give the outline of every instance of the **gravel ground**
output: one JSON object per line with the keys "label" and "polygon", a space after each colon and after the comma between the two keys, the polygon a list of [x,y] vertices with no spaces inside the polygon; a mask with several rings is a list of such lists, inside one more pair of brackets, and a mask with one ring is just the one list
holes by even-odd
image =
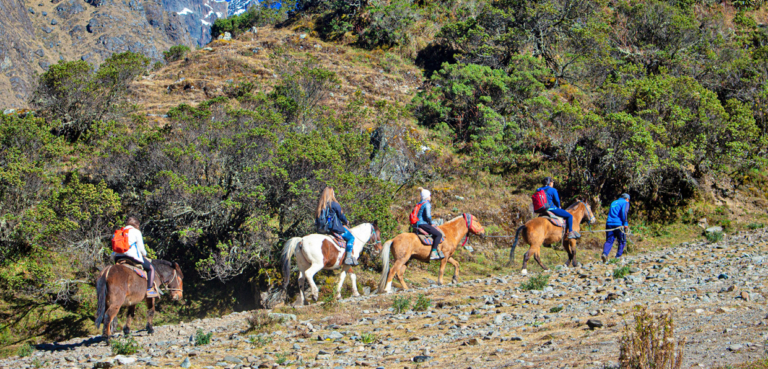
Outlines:
{"label": "gravel ground", "polygon": [[[436,286],[386,295],[373,295],[343,300],[337,308],[325,309],[316,305],[297,308],[281,308],[285,322],[259,335],[246,332],[250,312],[234,313],[221,318],[197,320],[180,324],[157,327],[154,336],[141,331],[132,334],[142,347],[136,355],[114,357],[106,343],[95,337],[39,345],[33,355],[25,358],[13,357],[0,361],[0,368],[32,368],[36,367],[83,368],[124,366],[137,367],[246,368],[303,367],[409,367],[493,368],[514,367],[549,368],[602,368],[618,366],[619,339],[633,316],[636,305],[647,305],[655,313],[670,311],[674,320],[676,338],[685,340],[684,367],[718,367],[750,361],[766,357],[768,334],[764,278],[768,272],[768,232],[763,230],[731,236],[725,241],[712,244],[700,242],[685,243],[664,250],[627,257],[619,264],[587,264],[577,268],[549,270],[549,284],[541,291],[524,291],[519,287],[530,276],[520,276],[518,264],[511,275],[497,276],[440,287]],[[432,306],[425,311],[396,313],[391,309],[393,296],[405,296],[415,301],[419,293],[431,299]],[[192,336],[198,328],[214,333],[211,344],[196,347]],[[614,269],[629,266],[630,275],[614,279]],[[587,320],[596,320],[602,327],[590,328]]]}

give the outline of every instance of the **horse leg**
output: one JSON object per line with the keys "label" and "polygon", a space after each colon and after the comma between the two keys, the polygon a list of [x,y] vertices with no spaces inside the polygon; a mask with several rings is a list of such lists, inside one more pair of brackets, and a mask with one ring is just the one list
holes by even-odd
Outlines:
{"label": "horse leg", "polygon": [[531,255],[532,247],[524,254],[524,255],[521,273],[522,275],[526,275],[528,274],[527,269],[527,263]]}
{"label": "horse leg", "polygon": [[319,290],[315,283],[313,279],[314,275],[323,268],[323,264],[314,264],[309,267],[305,272],[305,277],[307,281],[310,285],[312,295],[315,301],[317,301],[319,297]]}
{"label": "horse leg", "polygon": [[395,277],[398,273],[401,266],[405,264],[400,261],[401,260],[396,260],[390,270],[388,274],[386,287],[385,288],[385,292],[390,293],[392,292],[392,282]]}
{"label": "horse leg", "polygon": [[569,257],[571,261],[571,266],[573,267],[577,267],[581,265],[575,260],[575,258],[577,251],[576,246],[576,242],[575,240],[571,240],[567,243],[570,245],[570,252]]}
{"label": "horse leg", "polygon": [[360,296],[360,294],[357,287],[356,280],[356,275],[353,271],[351,265],[348,270],[352,284],[353,294],[354,297]]}
{"label": "horse leg", "polygon": [[406,290],[408,289],[407,283],[406,285],[404,278],[404,274],[406,270],[407,266],[404,262],[403,265],[399,268],[398,273],[398,278],[402,285],[405,291]]}
{"label": "horse leg", "polygon": [[337,288],[336,299],[340,300],[341,298],[341,291],[343,284],[343,283],[346,278],[346,272],[342,267],[342,271],[340,275],[338,284]]}
{"label": "horse leg", "polygon": [[534,255],[534,258],[536,261],[540,266],[543,270],[548,270],[548,268],[541,262],[540,255],[540,249],[538,253],[537,251]]}
{"label": "horse leg", "polygon": [[303,306],[305,301],[304,291],[306,282],[305,272],[300,270],[299,275],[298,282],[299,294],[299,298],[295,305],[299,306]]}
{"label": "horse leg", "polygon": [[151,299],[145,299],[147,306],[147,321],[146,330],[148,334],[153,334],[154,332],[153,325],[152,327],[153,322],[153,318],[155,311],[155,299],[153,298]]}
{"label": "horse leg", "polygon": [[452,283],[455,284],[459,282],[458,277],[460,269],[459,264],[456,260],[451,257],[450,257],[446,260],[454,266],[455,270],[454,269],[454,274],[452,279]]}
{"label": "horse leg", "polygon": [[124,327],[123,326],[123,331],[124,335],[129,335],[130,333],[130,325],[135,315],[136,305],[132,305],[128,307],[126,315],[126,323]]}
{"label": "horse leg", "polygon": [[113,324],[119,311],[123,301],[118,302],[116,300],[112,305],[108,305],[108,307],[105,313],[105,322],[103,332],[103,337],[107,338],[111,338],[112,330],[114,329]]}
{"label": "horse leg", "polygon": [[445,268],[447,264],[447,258],[444,258],[440,260],[440,264],[438,276],[438,286],[442,286],[443,284],[443,279]]}

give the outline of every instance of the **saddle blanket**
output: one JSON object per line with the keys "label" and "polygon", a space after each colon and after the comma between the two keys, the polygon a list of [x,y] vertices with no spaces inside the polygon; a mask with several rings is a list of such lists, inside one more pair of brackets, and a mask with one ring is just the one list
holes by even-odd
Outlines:
{"label": "saddle blanket", "polygon": [[540,217],[546,218],[554,225],[561,228],[565,226],[565,222],[564,222],[563,218],[558,217],[552,213],[548,211],[546,215],[541,215]]}
{"label": "saddle blanket", "polygon": [[125,259],[121,259],[116,262],[116,265],[121,265],[126,267],[132,270],[143,279],[147,279],[147,275],[146,271],[144,271],[143,267],[134,265],[131,261]]}
{"label": "saddle blanket", "polygon": [[[420,228],[417,228],[418,232],[417,235],[418,237],[424,245],[432,246],[434,242],[432,235],[428,234],[427,232]],[[438,229],[442,235],[442,239],[445,240],[445,235],[443,231],[439,229]]]}

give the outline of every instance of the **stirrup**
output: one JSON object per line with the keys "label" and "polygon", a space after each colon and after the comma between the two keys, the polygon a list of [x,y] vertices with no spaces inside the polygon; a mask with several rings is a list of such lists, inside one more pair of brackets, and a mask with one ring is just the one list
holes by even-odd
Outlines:
{"label": "stirrup", "polygon": [[578,232],[574,231],[570,231],[572,232],[569,232],[567,238],[570,239],[576,239],[581,238],[581,236]]}
{"label": "stirrup", "polygon": [[152,288],[147,290],[146,298],[156,298],[160,296],[154,287]]}
{"label": "stirrup", "polygon": [[345,258],[344,263],[345,265],[356,266],[358,265],[358,263],[356,259],[351,255],[349,255]]}
{"label": "stirrup", "polygon": [[432,250],[430,254],[430,260],[438,260],[442,259],[442,258],[437,250]]}

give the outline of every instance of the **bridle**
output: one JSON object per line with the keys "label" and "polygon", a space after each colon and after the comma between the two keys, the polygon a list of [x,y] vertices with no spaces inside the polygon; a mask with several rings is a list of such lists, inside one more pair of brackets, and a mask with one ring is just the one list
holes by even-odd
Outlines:
{"label": "bridle", "polygon": [[588,215],[588,223],[590,226],[593,222],[593,218],[594,220],[595,218],[590,209],[589,206],[580,200],[577,200],[578,203],[583,204]]}
{"label": "bridle", "polygon": [[162,280],[162,275],[160,275],[160,281],[162,286],[165,287],[165,291],[175,292],[176,291],[184,293],[182,288],[175,288],[171,286],[170,287],[170,283],[177,280],[178,278],[179,282],[178,285],[181,285],[180,279],[181,279],[178,275],[176,270],[175,267],[173,270],[173,274],[169,280],[165,281]]}
{"label": "bridle", "polygon": [[472,230],[471,226],[472,224],[472,215],[468,213],[463,213],[462,216],[464,217],[467,227],[468,231],[462,244],[461,247],[465,246],[468,240],[470,233]]}
{"label": "bridle", "polygon": [[364,244],[363,250],[364,250],[368,249],[370,253],[370,246],[374,246],[377,244],[381,244],[381,238],[379,234],[377,233],[375,228],[373,224],[371,224],[371,228],[372,234],[375,238],[375,241],[371,242],[370,243],[371,238],[369,238],[369,242],[366,242],[366,244]]}

